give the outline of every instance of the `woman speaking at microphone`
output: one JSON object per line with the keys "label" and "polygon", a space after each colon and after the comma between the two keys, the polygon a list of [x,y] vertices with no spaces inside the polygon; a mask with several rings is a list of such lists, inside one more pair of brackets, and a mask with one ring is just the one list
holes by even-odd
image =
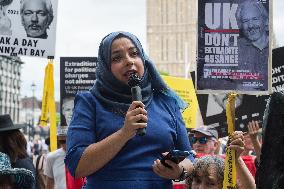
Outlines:
{"label": "woman speaking at microphone", "polygon": [[[193,157],[191,155],[178,164],[171,161],[165,161],[170,165],[170,169],[163,165],[160,160],[162,153],[175,149],[189,151],[191,150],[185,126],[180,111],[186,108],[186,104],[164,83],[151,60],[147,57],[137,37],[127,32],[113,32],[104,37],[100,44],[98,55],[98,63],[96,73],[96,81],[92,89],[87,92],[79,92],[76,96],[73,116],[68,130],[67,151],[65,162],[73,177],[88,177],[84,188],[91,189],[168,189],[172,189],[172,179],[181,179],[187,173],[191,174]],[[132,74],[136,74],[141,80],[140,84],[142,101],[132,101],[131,87],[127,84]],[[137,130],[146,129],[146,134],[142,136],[138,135]]]}

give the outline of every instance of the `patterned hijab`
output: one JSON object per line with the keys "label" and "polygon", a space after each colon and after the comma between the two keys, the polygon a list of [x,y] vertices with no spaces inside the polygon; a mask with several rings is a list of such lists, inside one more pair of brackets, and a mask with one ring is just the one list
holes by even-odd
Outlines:
{"label": "patterned hijab", "polygon": [[0,176],[6,176],[4,175],[11,176],[14,178],[14,183],[16,184],[17,188],[26,189],[31,189],[35,182],[35,178],[32,172],[31,171],[24,168],[12,168],[9,156],[7,154],[0,152]]}
{"label": "patterned hijab", "polygon": [[99,101],[106,109],[119,115],[125,115],[129,107],[132,102],[131,89],[129,86],[115,78],[115,77],[111,71],[111,47],[114,40],[123,37],[129,38],[136,47],[143,62],[144,66],[144,74],[141,79],[141,83],[140,85],[142,93],[142,100],[143,104],[147,107],[150,103],[153,97],[153,93],[163,93],[176,99],[178,104],[181,109],[185,109],[188,105],[170,89],[165,83],[160,76],[154,65],[144,52],[141,44],[137,37],[130,33],[121,31],[111,33],[104,37],[101,42],[99,47],[98,58],[98,62],[96,70],[96,81],[94,85],[90,91],[96,96]]}

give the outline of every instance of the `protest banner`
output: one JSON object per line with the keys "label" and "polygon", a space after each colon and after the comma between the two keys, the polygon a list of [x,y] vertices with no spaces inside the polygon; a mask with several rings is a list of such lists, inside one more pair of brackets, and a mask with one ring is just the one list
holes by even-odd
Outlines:
{"label": "protest banner", "polygon": [[50,132],[50,150],[53,151],[57,149],[56,130],[56,107],[54,95],[54,71],[53,58],[55,57],[49,57],[48,62],[48,63],[45,69],[44,86],[42,101],[42,110],[40,120],[40,126],[47,126],[49,120]]}
{"label": "protest banner", "polygon": [[[208,94],[210,95],[202,94],[197,95],[200,109],[203,120],[205,125],[211,126],[215,127],[218,131],[220,137],[224,137],[228,135],[227,130],[226,106],[225,106],[229,95],[221,94]],[[235,110],[235,129],[239,131],[247,131],[247,126],[248,122],[253,120],[257,121],[262,122],[263,113],[266,105],[266,101],[268,97],[267,95],[258,96],[250,95],[246,95],[240,94],[236,97]]]}
{"label": "protest banner", "polygon": [[277,92],[284,91],[284,47],[278,47],[280,48],[273,49],[272,54],[272,61],[273,59],[272,67],[273,65],[272,72],[272,90],[273,92]]}
{"label": "protest banner", "polygon": [[0,55],[12,55],[23,56],[42,57],[55,56],[55,48],[56,28],[57,12],[57,8],[58,0],[5,0],[0,2],[1,9],[0,12]]}
{"label": "protest banner", "polygon": [[65,125],[69,126],[70,121],[72,116],[74,104],[74,100],[75,96],[78,91],[85,91],[90,89],[93,85],[97,76],[95,75],[97,64],[97,57],[61,57],[60,60],[60,103],[61,121],[61,125]]}
{"label": "protest banner", "polygon": [[197,82],[196,84],[198,93],[227,93],[232,91],[244,94],[267,94],[271,89],[271,65],[270,57],[271,57],[269,28],[271,27],[271,18],[269,8],[271,1],[269,0],[262,1],[252,0],[199,0],[198,15],[198,50],[197,73]]}
{"label": "protest banner", "polygon": [[[225,110],[225,104],[227,99],[227,95],[223,94],[198,94],[197,96],[202,118],[205,125],[215,126],[218,131],[221,138],[222,137],[227,136],[227,126]],[[235,102],[236,110],[235,114],[236,120],[236,130],[247,131],[247,124],[249,121],[256,120],[260,122],[260,126],[262,126],[262,121],[265,108],[267,103],[268,95],[257,96],[241,94],[236,97],[236,104]],[[273,49],[272,54],[272,88],[273,92],[279,92],[284,91],[284,46],[279,48]]]}
{"label": "protest banner", "polygon": [[162,76],[162,77],[169,87],[175,91],[189,106],[185,109],[183,113],[182,112],[183,119],[186,125],[186,128],[194,128],[196,127],[197,119],[198,103],[193,83],[191,79],[186,79],[168,76]]}

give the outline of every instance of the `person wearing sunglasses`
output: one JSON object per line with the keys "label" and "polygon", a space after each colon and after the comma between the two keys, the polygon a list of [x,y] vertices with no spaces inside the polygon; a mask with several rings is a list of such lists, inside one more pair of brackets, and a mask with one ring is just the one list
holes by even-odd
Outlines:
{"label": "person wearing sunglasses", "polygon": [[192,130],[190,134],[192,135],[190,138],[191,143],[193,147],[193,150],[198,154],[209,154],[213,155],[217,149],[218,147],[218,133],[216,129],[208,127],[209,126],[201,126],[197,128]]}

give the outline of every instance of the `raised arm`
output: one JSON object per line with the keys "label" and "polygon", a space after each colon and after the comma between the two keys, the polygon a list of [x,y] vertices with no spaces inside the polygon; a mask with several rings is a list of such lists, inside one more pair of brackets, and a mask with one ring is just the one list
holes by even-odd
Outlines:
{"label": "raised arm", "polygon": [[241,157],[241,154],[244,150],[244,137],[241,131],[235,131],[232,136],[232,138],[229,148],[236,150],[236,167],[237,175],[240,181],[243,188],[256,189],[256,186],[255,181],[252,175],[245,164]]}
{"label": "raised arm", "polygon": [[261,145],[259,141],[257,135],[258,137],[259,125],[257,121],[251,121],[253,122],[249,122],[247,128],[248,126],[249,135],[251,139],[252,143],[253,144],[257,159],[258,163],[260,161],[261,147]]}

